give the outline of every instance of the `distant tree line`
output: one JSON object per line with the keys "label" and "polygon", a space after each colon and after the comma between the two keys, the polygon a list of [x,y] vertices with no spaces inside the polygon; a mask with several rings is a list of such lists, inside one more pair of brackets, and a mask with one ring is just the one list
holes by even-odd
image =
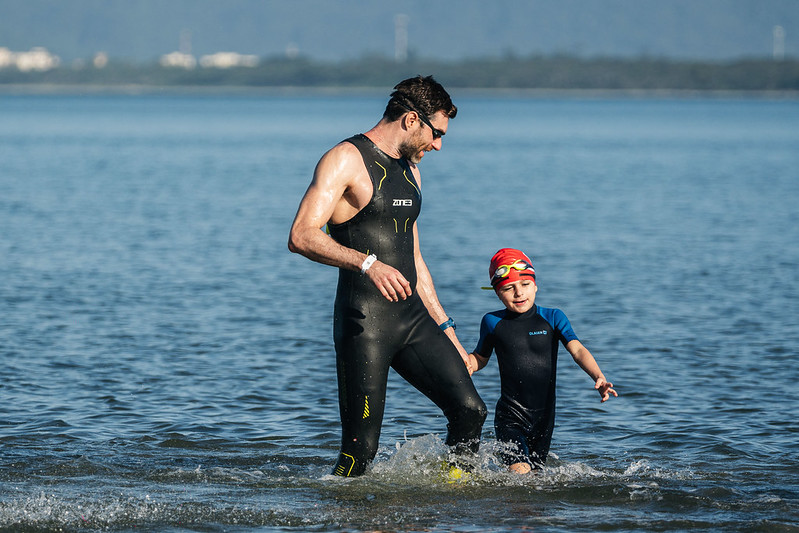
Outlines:
{"label": "distant tree line", "polygon": [[448,87],[500,89],[665,90],[726,91],[799,91],[799,60],[746,59],[728,62],[708,62],[680,61],[652,58],[625,59],[599,58],[590,59],[567,56],[529,57],[511,57],[497,59],[475,59],[452,62],[412,59],[403,63],[380,57],[368,57],[357,60],[335,63],[320,62],[301,57],[296,59],[273,58],[264,59],[255,67],[181,69],[152,65],[139,65],[110,62],[103,68],[65,66],[42,72],[24,72],[11,68],[0,69],[0,86],[23,84],[121,86],[131,85],[175,87],[391,87],[398,80],[418,74],[432,74]]}

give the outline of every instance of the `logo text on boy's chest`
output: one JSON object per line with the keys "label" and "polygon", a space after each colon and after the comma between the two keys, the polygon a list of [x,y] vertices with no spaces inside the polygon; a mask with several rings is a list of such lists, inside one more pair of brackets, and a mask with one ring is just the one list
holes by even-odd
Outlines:
{"label": "logo text on boy's chest", "polygon": [[530,331],[529,334],[530,336],[541,335],[546,335],[548,331],[544,330],[537,330],[535,331]]}

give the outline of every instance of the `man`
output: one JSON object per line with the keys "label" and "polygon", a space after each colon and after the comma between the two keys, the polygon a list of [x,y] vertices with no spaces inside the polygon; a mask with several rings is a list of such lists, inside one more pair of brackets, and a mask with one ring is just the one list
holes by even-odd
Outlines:
{"label": "man", "polygon": [[[429,150],[440,150],[450,120],[458,113],[445,89],[430,76],[404,80],[395,87],[380,122],[364,134],[354,136],[329,150],[317,164],[313,179],[300,204],[289,238],[289,250],[340,269],[334,312],[334,328],[342,435],[341,451],[333,474],[345,476],[361,475],[376,454],[384,408],[389,366],[441,408],[448,420],[447,444],[459,451],[476,450],[487,411],[469,376],[468,355],[455,335],[454,324],[439,303],[430,274],[420,252],[416,220],[421,202],[419,163]],[[319,229],[327,224],[329,235]]]}

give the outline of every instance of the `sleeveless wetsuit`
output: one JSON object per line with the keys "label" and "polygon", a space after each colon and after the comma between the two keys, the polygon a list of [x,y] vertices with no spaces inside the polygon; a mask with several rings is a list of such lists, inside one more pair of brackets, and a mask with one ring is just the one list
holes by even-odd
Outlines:
{"label": "sleeveless wetsuit", "polygon": [[502,456],[507,463],[527,462],[534,467],[542,466],[548,454],[554,425],[558,343],[565,345],[572,340],[579,340],[562,310],[535,306],[522,315],[505,309],[487,314],[483,317],[478,344],[474,352],[487,358],[496,350],[501,382],[501,396],[496,405],[495,422],[497,440],[515,444],[518,453],[507,453]]}
{"label": "sleeveless wetsuit", "polygon": [[447,445],[466,445],[476,450],[486,409],[456,348],[432,318],[416,291],[417,278],[414,257],[413,225],[420,211],[421,194],[408,163],[403,159],[395,159],[382,152],[363,134],[346,140],[359,149],[372,182],[373,194],[369,203],[351,219],[341,224],[328,224],[330,236],[344,246],[369,254],[375,253],[379,260],[398,269],[411,284],[414,293],[407,299],[394,302],[387,300],[367,277],[358,272],[340,268],[334,311],[334,328],[342,435],[341,452],[333,473],[344,476],[361,475],[376,453],[384,410],[388,371],[390,367],[442,409],[448,420]]}

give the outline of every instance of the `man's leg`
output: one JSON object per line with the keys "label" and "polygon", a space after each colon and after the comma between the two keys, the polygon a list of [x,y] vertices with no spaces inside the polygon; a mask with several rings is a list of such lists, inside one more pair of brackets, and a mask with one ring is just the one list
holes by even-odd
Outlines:
{"label": "man's leg", "polygon": [[461,450],[477,451],[483,423],[487,415],[486,407],[476,390],[464,363],[457,350],[447,336],[431,321],[427,325],[421,324],[416,333],[412,344],[401,351],[394,359],[392,366],[403,378],[428,397],[441,409],[448,420],[448,432],[446,444]]}
{"label": "man's leg", "polygon": [[375,343],[344,342],[337,346],[337,366],[340,414],[342,427],[342,444],[338,460],[332,474],[343,476],[358,476],[362,474],[375,455],[377,450],[384,411],[388,368],[387,358],[374,350]]}

